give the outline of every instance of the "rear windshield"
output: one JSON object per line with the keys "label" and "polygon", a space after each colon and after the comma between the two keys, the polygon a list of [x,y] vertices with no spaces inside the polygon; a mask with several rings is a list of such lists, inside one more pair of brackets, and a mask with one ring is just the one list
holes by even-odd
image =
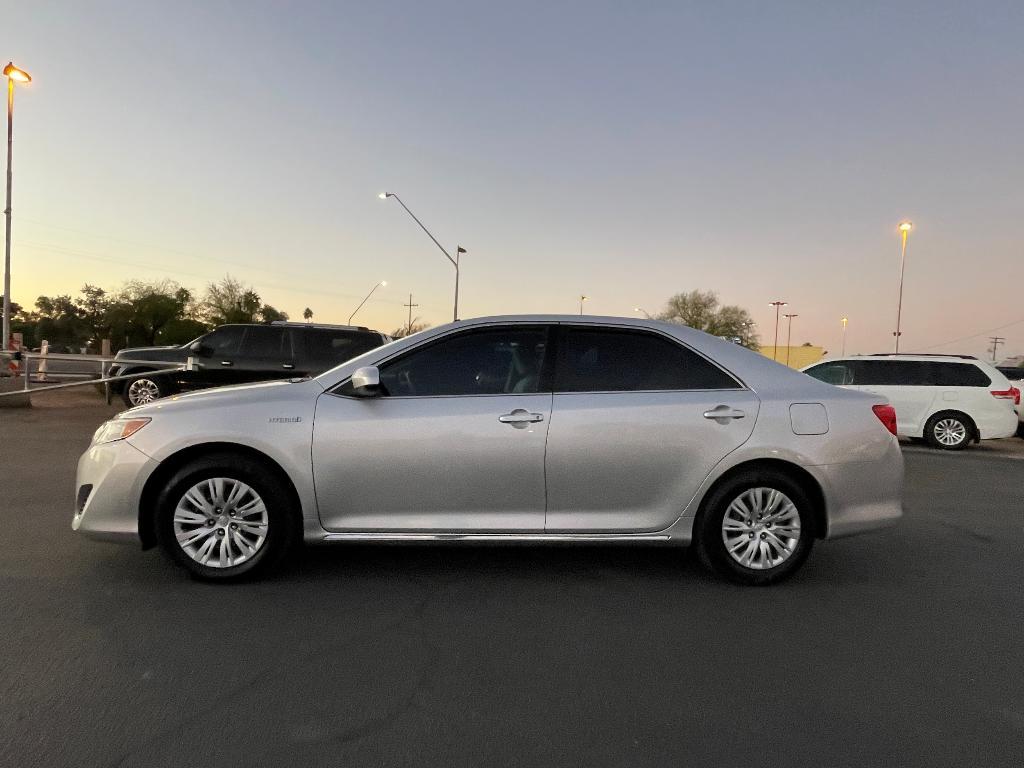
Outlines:
{"label": "rear windshield", "polygon": [[338,329],[326,329],[308,328],[306,332],[306,353],[311,362],[325,370],[365,353],[382,345],[383,341],[379,334],[361,331]]}
{"label": "rear windshield", "polygon": [[844,385],[884,386],[888,385],[911,386],[979,387],[988,387],[991,383],[990,378],[976,365],[969,363],[959,363],[948,361],[924,361],[869,359],[859,359],[824,363],[807,370],[808,375],[831,384]]}

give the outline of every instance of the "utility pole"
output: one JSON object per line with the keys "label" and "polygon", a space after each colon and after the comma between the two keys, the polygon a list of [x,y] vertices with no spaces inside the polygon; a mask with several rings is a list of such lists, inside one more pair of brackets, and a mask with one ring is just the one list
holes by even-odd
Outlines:
{"label": "utility pole", "polygon": [[792,324],[792,318],[799,316],[796,314],[785,314],[784,317],[788,318],[787,344],[786,365],[789,366],[790,364],[791,336]]}
{"label": "utility pole", "polygon": [[770,302],[769,306],[775,307],[776,312],[775,333],[773,349],[773,360],[777,361],[777,347],[778,339],[779,317],[780,307],[788,306],[788,302],[778,300]]}
{"label": "utility pole", "polygon": [[408,318],[406,334],[407,335],[411,334],[412,320],[412,308],[420,306],[413,303],[413,296],[410,292],[409,297],[409,302],[405,305],[408,309]]}
{"label": "utility pole", "polygon": [[994,336],[989,338],[989,342],[990,341],[992,345],[991,350],[992,357],[992,361],[994,364],[996,360],[997,350],[998,346],[1005,343],[1005,337]]}

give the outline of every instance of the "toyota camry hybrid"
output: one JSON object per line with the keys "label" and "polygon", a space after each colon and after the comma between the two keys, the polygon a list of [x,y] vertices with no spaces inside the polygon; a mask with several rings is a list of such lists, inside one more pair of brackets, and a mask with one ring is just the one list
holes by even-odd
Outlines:
{"label": "toyota camry hybrid", "polygon": [[301,542],[622,542],[695,546],[703,562],[735,582],[767,585],[799,570],[817,539],[833,539],[889,525],[900,517],[903,467],[893,408],[880,396],[833,387],[729,342],[679,325],[640,319],[563,316],[511,316],[459,321],[383,345],[314,378],[230,387],[171,397],[125,411],[99,428],[78,466],[73,528],[94,537],[157,546],[199,578],[225,580],[265,573]]}

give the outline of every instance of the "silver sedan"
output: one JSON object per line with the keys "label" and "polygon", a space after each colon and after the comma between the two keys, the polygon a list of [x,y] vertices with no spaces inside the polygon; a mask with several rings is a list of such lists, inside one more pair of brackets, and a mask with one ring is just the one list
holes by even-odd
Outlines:
{"label": "silver sedan", "polygon": [[129,410],[101,426],[78,465],[73,528],[94,537],[157,546],[199,578],[224,580],[266,573],[300,542],[623,542],[695,546],[702,560],[728,578],[747,584],[768,584],[789,576],[804,563],[816,539],[832,539],[893,524],[901,516],[902,457],[894,432],[896,415],[883,398],[832,387],[740,347],[689,328],[650,320],[565,316],[512,316],[460,321],[387,344],[314,378],[219,389],[173,397]]}

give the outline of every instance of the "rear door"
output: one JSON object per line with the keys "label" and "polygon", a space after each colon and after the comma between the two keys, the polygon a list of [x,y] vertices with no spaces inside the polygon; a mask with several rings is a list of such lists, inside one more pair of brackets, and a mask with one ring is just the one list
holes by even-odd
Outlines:
{"label": "rear door", "polygon": [[853,388],[886,397],[896,411],[898,435],[919,438],[923,433],[925,421],[933,411],[932,405],[937,395],[934,363],[926,361],[866,358],[849,362],[853,372]]}
{"label": "rear door", "polygon": [[237,356],[231,362],[229,368],[233,369],[236,381],[241,382],[261,381],[294,377],[293,329],[288,326],[263,325],[248,327]]}
{"label": "rear door", "polygon": [[313,327],[303,329],[304,343],[304,350],[297,361],[297,367],[303,375],[315,376],[338,365],[378,347],[384,343],[381,335],[373,332],[338,328],[320,328]]}
{"label": "rear door", "polygon": [[559,335],[551,424],[548,435],[546,467],[548,501],[546,531],[653,531],[667,528],[680,515],[712,468],[751,435],[760,403],[753,393],[720,367],[666,335],[642,329],[576,325],[561,328]]}

